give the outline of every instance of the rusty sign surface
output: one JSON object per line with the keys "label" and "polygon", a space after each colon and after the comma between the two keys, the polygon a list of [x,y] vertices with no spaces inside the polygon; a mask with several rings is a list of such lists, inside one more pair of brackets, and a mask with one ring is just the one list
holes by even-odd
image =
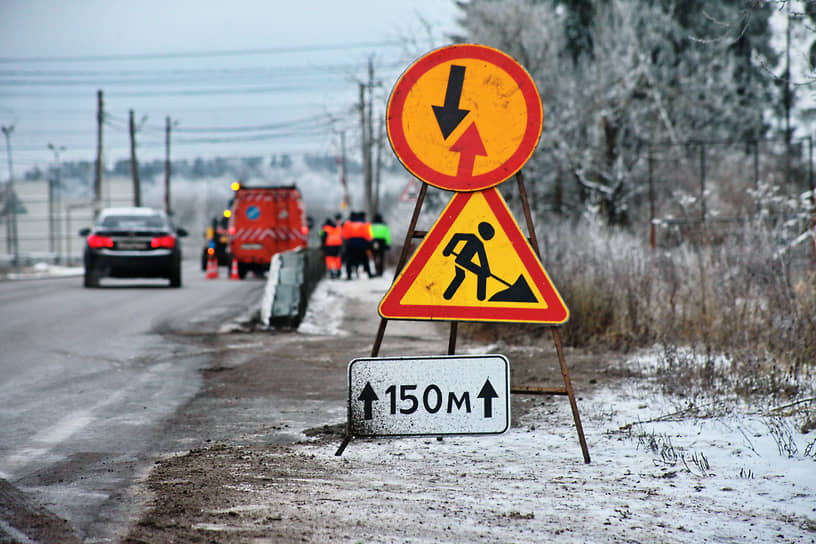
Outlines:
{"label": "rusty sign surface", "polygon": [[350,436],[428,436],[474,434],[501,434],[510,427],[510,402],[509,361],[502,355],[369,358],[353,359],[348,366],[348,419]]}
{"label": "rusty sign surface", "polygon": [[420,179],[439,188],[455,191],[476,191],[494,186],[506,180],[520,170],[535,150],[542,130],[543,111],[537,88],[527,71],[506,53],[486,46],[474,44],[457,44],[435,50],[423,56],[410,66],[393,87],[386,111],[388,136],[395,153],[406,168]]}

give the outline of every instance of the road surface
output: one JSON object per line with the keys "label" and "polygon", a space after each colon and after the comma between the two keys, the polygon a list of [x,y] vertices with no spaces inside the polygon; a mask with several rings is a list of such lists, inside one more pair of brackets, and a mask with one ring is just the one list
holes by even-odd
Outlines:
{"label": "road surface", "polygon": [[[108,541],[123,532],[133,508],[132,486],[143,477],[167,445],[163,426],[176,410],[198,392],[202,383],[201,369],[209,365],[216,350],[212,333],[257,305],[265,282],[259,280],[231,281],[225,278],[223,267],[219,280],[206,280],[195,258],[185,260],[182,289],[169,289],[164,280],[104,280],[100,289],[84,289],[81,277],[0,282],[0,430],[0,503],[26,501],[42,504],[56,518],[66,518],[72,531],[84,541]],[[25,514],[0,511],[0,541],[26,541],[8,519]]]}

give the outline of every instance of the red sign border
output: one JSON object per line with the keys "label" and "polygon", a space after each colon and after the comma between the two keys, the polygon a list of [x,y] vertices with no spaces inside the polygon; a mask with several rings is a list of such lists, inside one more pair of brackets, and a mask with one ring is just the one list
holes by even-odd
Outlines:
{"label": "red sign border", "polygon": [[434,252],[441,244],[451,227],[475,192],[456,192],[417,250],[403,269],[381,301],[378,310],[381,317],[388,319],[470,321],[540,323],[557,325],[565,323],[569,318],[569,311],[530,245],[510,213],[496,187],[482,191],[487,202],[523,264],[547,304],[547,308],[509,308],[478,306],[465,306],[404,304],[400,302],[421,272]]}
{"label": "red sign border", "polygon": [[[504,182],[521,169],[535,150],[540,137],[543,124],[543,109],[538,91],[532,78],[526,70],[510,56],[496,49],[477,44],[456,44],[434,50],[414,62],[403,74],[395,85],[389,98],[386,114],[386,121],[389,140],[395,153],[405,167],[418,178],[438,188],[453,191],[476,191],[486,189]],[[445,62],[464,58],[481,60],[499,67],[518,83],[527,107],[527,123],[521,143],[511,157],[493,170],[474,176],[463,177],[441,173],[424,163],[411,148],[407,141],[402,125],[403,108],[410,90],[427,71]]]}

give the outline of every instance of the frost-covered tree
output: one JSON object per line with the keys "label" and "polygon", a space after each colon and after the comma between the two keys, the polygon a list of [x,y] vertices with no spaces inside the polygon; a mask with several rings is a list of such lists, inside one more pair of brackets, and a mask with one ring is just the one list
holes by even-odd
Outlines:
{"label": "frost-covered tree", "polygon": [[767,130],[762,116],[773,88],[767,77],[760,77],[759,61],[772,63],[768,24],[769,8],[762,2],[745,3],[735,0],[708,3],[701,0],[584,0],[569,2],[562,0],[474,0],[460,4],[462,40],[483,43],[505,51],[523,64],[537,82],[544,106],[545,116],[540,148],[530,166],[538,180],[545,180],[546,198],[557,213],[581,213],[590,205],[596,207],[609,223],[622,224],[628,222],[630,203],[644,188],[645,156],[650,142],[683,142],[694,140],[753,138]]}

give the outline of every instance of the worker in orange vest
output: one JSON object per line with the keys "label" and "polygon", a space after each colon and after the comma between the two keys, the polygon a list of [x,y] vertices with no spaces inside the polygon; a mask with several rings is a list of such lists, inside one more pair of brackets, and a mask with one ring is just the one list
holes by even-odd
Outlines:
{"label": "worker in orange vest", "polygon": [[362,265],[368,277],[372,278],[372,273],[370,269],[368,253],[372,239],[372,233],[371,224],[365,220],[365,212],[352,212],[349,219],[342,226],[342,234],[344,241],[344,249],[346,264],[346,271],[348,280],[352,279],[352,271],[356,272],[358,266]]}
{"label": "worker in orange vest", "polygon": [[327,218],[320,233],[321,247],[324,254],[326,268],[330,278],[335,279],[340,278],[342,274],[342,264],[341,257],[343,246],[342,228],[331,219]]}

